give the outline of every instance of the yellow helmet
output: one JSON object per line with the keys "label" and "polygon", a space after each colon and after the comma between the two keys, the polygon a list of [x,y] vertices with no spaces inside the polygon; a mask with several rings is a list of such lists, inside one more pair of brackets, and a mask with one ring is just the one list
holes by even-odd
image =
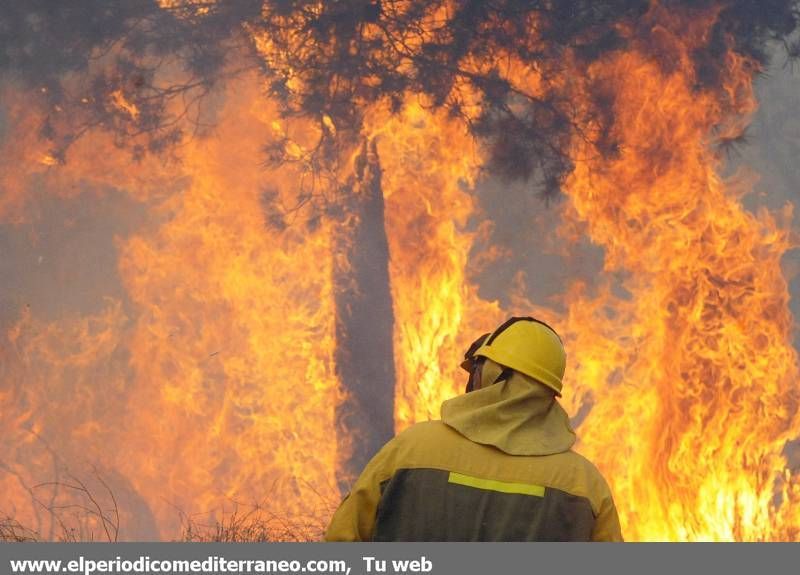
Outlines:
{"label": "yellow helmet", "polygon": [[541,321],[531,317],[512,317],[500,326],[482,342],[479,348],[473,352],[475,356],[480,356],[488,358],[503,366],[527,375],[552,389],[560,396],[566,364],[566,354],[560,338],[553,328]]}

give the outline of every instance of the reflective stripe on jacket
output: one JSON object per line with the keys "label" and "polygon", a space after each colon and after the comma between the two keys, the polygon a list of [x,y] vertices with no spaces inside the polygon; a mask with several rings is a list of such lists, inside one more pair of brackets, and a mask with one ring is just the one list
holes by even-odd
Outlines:
{"label": "reflective stripe on jacket", "polygon": [[510,455],[493,446],[473,442],[440,420],[414,425],[387,443],[368,465],[335,514],[324,538],[332,541],[622,541],[618,516],[607,484],[595,467],[587,460],[571,450],[545,455]]}

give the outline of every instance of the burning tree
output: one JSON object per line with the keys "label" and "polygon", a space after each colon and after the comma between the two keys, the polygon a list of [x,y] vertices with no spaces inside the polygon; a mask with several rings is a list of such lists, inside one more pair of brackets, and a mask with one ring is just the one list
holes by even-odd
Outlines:
{"label": "burning tree", "polygon": [[[270,480],[279,506],[306,520],[335,495],[333,474],[353,474],[393,430],[438,413],[438,404],[459,389],[456,359],[472,338],[511,311],[479,297],[478,279],[468,265],[478,232],[470,225],[481,214],[472,191],[483,172],[530,183],[529,190],[562,199],[563,235],[582,234],[605,249],[605,273],[625,274],[620,286],[606,278],[595,295],[576,282],[564,297],[566,313],[533,305],[524,291],[510,294],[562,328],[571,360],[569,405],[582,415],[580,449],[598,462],[618,498],[627,537],[637,539],[794,539],[800,522],[793,509],[798,487],[783,454],[784,444],[797,436],[797,366],[780,257],[791,247],[787,223],[767,213],[750,215],[717,174],[721,164],[709,140],[726,145],[738,141],[755,106],[751,81],[764,67],[768,42],[781,41],[794,56],[797,15],[793,2],[497,1],[160,1],[158,5],[85,1],[56,8],[36,3],[4,8],[4,66],[17,76],[7,87],[12,132],[26,143],[7,155],[1,215],[20,218],[32,177],[49,177],[60,194],[76,196],[74,181],[127,189],[161,219],[156,229],[121,241],[118,268],[128,299],[76,328],[24,314],[8,331],[1,403],[17,427],[56,429],[57,412],[23,410],[37,394],[65,393],[74,385],[64,361],[83,379],[123,355],[111,378],[142,428],[161,435],[156,446],[127,431],[105,432],[107,441],[135,451],[131,462],[94,450],[131,482],[131,493],[149,493],[164,481],[201,508]],[[99,412],[111,399],[95,396],[82,407]],[[61,348],[62,334],[77,334],[79,350]],[[83,440],[92,435],[77,412],[73,415]],[[173,413],[175,433],[164,432],[161,419]],[[165,470],[152,462],[197,461]],[[14,480],[6,481],[16,497],[26,493]],[[148,508],[162,520],[168,512],[150,502]],[[180,164],[157,161],[167,150]]]}

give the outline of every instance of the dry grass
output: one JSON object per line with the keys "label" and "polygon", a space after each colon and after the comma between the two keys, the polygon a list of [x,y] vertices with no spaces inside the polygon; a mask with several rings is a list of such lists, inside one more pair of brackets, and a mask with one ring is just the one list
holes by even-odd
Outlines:
{"label": "dry grass", "polygon": [[[111,489],[95,469],[95,477],[105,494],[102,498],[92,491],[85,482],[69,474],[66,479],[38,484],[28,488],[33,504],[46,519],[43,523],[50,524],[45,535],[36,529],[24,525],[14,518],[7,515],[0,519],[0,542],[52,541],[67,542],[85,542],[95,541],[114,542],[118,541],[120,517],[118,505]],[[51,493],[48,497],[42,498],[38,494],[43,487]]]}
{"label": "dry grass", "polygon": [[33,542],[39,540],[38,533],[25,527],[15,520],[9,517],[0,518],[0,542]]}
{"label": "dry grass", "polygon": [[89,542],[100,541],[107,542],[111,540],[96,537],[93,531],[83,528],[70,526],[66,524],[66,520],[60,518],[56,521],[59,530],[54,538],[45,536],[34,529],[24,526],[18,521],[10,517],[4,517],[0,519],[0,543],[7,542],[21,543],[22,542],[42,542],[46,541],[67,542]]}
{"label": "dry grass", "polygon": [[[303,542],[320,541],[324,532],[324,520],[312,518],[306,521],[287,520],[256,506],[245,508],[238,506],[235,510],[223,513],[222,519],[202,521],[182,515],[182,528],[178,541],[185,542],[275,542],[282,541]],[[96,533],[85,528],[70,526],[70,518],[54,516],[54,522],[58,527],[58,533],[54,540],[61,542],[115,541],[119,530],[115,524],[113,531],[103,529],[98,538]],[[36,542],[53,540],[33,529],[25,526],[11,517],[2,517],[0,521],[0,542]]]}
{"label": "dry grass", "polygon": [[322,540],[325,522],[319,518],[310,518],[306,520],[290,520],[268,511],[260,506],[245,506],[237,505],[233,511],[222,514],[222,518],[207,524],[184,517],[181,541],[208,542],[239,542],[298,541],[305,542]]}
{"label": "dry grass", "polygon": [[[49,541],[74,542],[95,541],[116,542],[120,534],[120,510],[110,487],[95,470],[99,494],[90,489],[86,483],[71,475],[59,481],[39,484],[30,489],[32,500],[44,514],[47,533],[27,526],[10,516],[0,516],[0,542]],[[182,522],[177,541],[192,542],[266,542],[287,541],[298,542],[321,541],[330,513],[330,502],[319,501],[320,510],[315,514],[300,518],[287,516],[270,510],[274,505],[246,505],[236,502],[229,502],[230,508],[191,516],[176,508]],[[47,488],[61,496],[43,500],[36,495],[36,489]]]}

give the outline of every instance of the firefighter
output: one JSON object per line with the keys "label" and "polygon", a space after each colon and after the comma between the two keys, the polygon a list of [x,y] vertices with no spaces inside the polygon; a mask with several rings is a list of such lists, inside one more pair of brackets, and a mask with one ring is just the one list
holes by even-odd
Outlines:
{"label": "firefighter", "polygon": [[567,356],[559,336],[549,325],[530,317],[514,317],[480,338],[467,351],[462,367],[470,373],[465,393],[442,403],[441,420],[415,424],[387,443],[369,463],[333,517],[325,536],[327,541],[622,541],[619,519],[607,482],[590,462],[570,449],[577,438],[559,401]]}

